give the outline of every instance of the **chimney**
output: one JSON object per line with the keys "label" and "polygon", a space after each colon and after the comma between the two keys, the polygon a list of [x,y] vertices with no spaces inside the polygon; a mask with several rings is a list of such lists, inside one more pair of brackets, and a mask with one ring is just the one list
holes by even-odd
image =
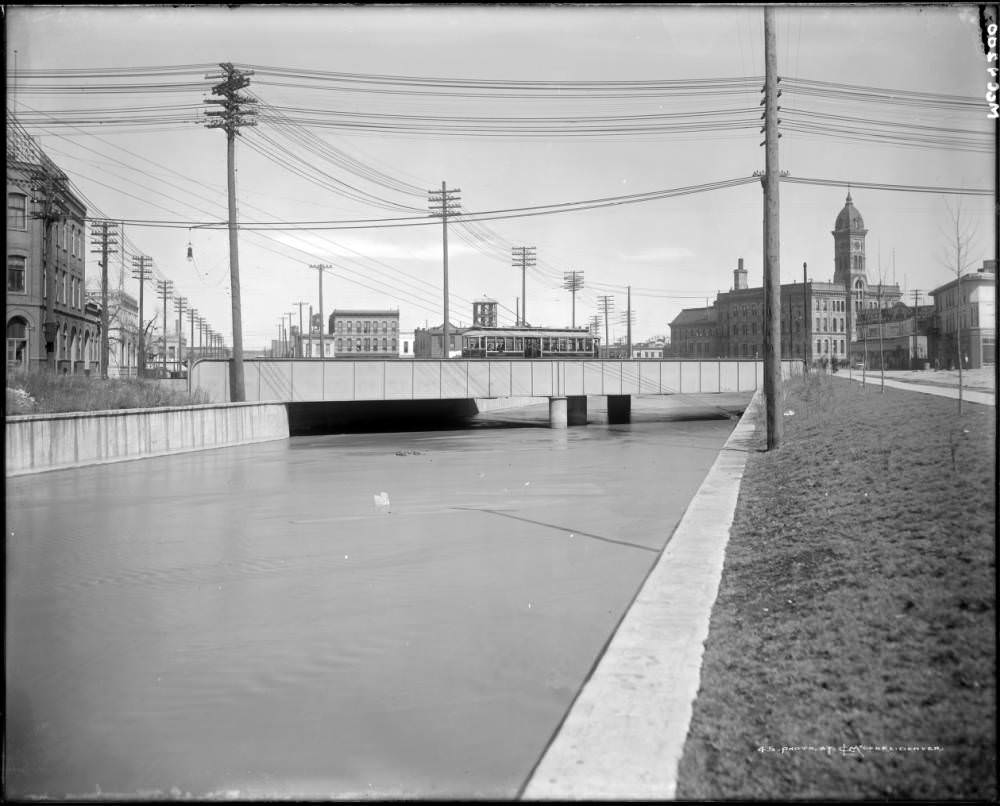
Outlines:
{"label": "chimney", "polygon": [[747,272],[744,268],[743,263],[743,258],[738,258],[738,268],[734,272],[734,290],[739,290],[748,288],[747,277]]}

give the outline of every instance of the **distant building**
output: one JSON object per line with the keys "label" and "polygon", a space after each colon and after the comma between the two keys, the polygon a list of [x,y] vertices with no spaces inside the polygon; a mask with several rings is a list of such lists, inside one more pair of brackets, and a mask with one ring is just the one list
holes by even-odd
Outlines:
{"label": "distant building", "polygon": [[488,298],[483,298],[473,302],[473,327],[497,327],[498,319],[497,315],[498,301]]}
{"label": "distant building", "polygon": [[[780,290],[781,358],[799,358],[811,362],[845,363],[859,353],[857,320],[861,311],[879,307],[890,308],[902,297],[898,284],[871,286],[867,278],[865,241],[868,231],[848,192],[844,207],[837,216],[832,234],[834,239],[834,276],[832,282],[818,282],[807,278],[802,282],[782,284]],[[685,309],[670,323],[672,354],[681,357],[759,358],[763,356],[764,327],[764,286],[750,287],[741,257],[734,272],[733,288],[729,292],[719,293],[714,304],[706,307]]]}
{"label": "distant building", "polygon": [[862,363],[870,369],[899,369],[922,368],[931,354],[934,332],[934,305],[908,306],[904,303],[898,302],[890,307],[863,309],[858,316],[859,340],[853,344],[852,361],[856,364]]}
{"label": "distant building", "polygon": [[[443,323],[435,327],[414,329],[414,349],[413,354],[415,358],[444,358],[443,344],[444,340]],[[457,326],[450,322],[449,329],[449,357],[461,356],[461,336],[470,329]]]}
{"label": "distant building", "polygon": [[333,342],[334,355],[340,357],[366,358],[394,358],[399,356],[399,310],[334,310],[329,319],[329,335],[327,339]]}
{"label": "distant building", "polygon": [[46,365],[51,355],[59,371],[71,373],[91,369],[99,359],[99,322],[87,308],[85,273],[86,241],[86,206],[70,189],[68,178],[8,112],[7,125],[7,207],[6,242],[7,263],[6,318],[7,367],[37,368]]}
{"label": "distant building", "polygon": [[934,358],[940,367],[955,367],[961,354],[964,367],[975,368],[996,364],[996,259],[984,261],[979,271],[955,279],[929,292],[934,299],[934,311],[937,339]]}
{"label": "distant building", "polygon": [[399,358],[411,359],[415,357],[414,352],[415,332],[411,330],[409,331],[399,331]]}
{"label": "distant building", "polygon": [[664,357],[665,343],[661,338],[657,340],[650,340],[642,343],[632,344],[632,359],[654,358],[659,359]]}
{"label": "distant building", "polygon": [[[137,375],[138,357],[138,302],[133,296],[121,290],[108,290],[109,358],[108,377],[133,377]],[[94,305],[94,315],[100,322],[101,310],[101,292],[92,290],[87,292],[88,303]],[[100,338],[98,333],[97,355],[99,360]]]}

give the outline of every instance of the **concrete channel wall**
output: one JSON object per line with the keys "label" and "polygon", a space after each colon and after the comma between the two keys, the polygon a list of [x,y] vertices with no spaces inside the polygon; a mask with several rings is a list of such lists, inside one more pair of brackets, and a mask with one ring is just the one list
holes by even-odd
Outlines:
{"label": "concrete channel wall", "polygon": [[237,403],[93,412],[16,416],[6,418],[6,476],[13,476],[46,471],[289,438],[287,406],[279,403]]}

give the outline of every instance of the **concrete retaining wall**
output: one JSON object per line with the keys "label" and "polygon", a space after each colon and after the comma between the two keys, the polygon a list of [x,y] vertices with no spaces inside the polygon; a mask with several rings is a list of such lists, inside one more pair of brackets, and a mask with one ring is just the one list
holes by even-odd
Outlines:
{"label": "concrete retaining wall", "polygon": [[11,476],[75,467],[289,438],[288,412],[283,404],[240,403],[95,412],[18,416],[6,418],[6,475]]}

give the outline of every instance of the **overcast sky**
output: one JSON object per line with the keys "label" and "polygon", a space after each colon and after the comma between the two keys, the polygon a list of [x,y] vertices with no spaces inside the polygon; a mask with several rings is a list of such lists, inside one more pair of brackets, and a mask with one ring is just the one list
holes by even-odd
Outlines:
{"label": "overcast sky", "polygon": [[[747,177],[765,166],[758,126],[760,83],[721,85],[689,95],[636,91],[637,82],[687,82],[764,76],[763,7],[416,7],[108,8],[7,6],[8,103],[98,212],[119,220],[176,222],[176,229],[126,224],[130,245],[154,259],[158,277],[167,277],[230,343],[228,251],[225,231],[182,226],[226,219],[225,135],[198,122],[211,86],[205,68],[225,61],[256,68],[249,90],[296,121],[294,130],[266,121],[236,143],[241,222],[309,222],[412,217],[427,211],[426,189],[457,186],[465,211],[505,210],[663,190]],[[780,7],[776,14],[778,71],[782,78],[982,99],[982,106],[943,108],[900,94],[892,102],[785,90],[780,167],[793,177],[835,180],[836,187],[781,183],[782,281],[799,280],[804,261],[813,280],[830,280],[833,273],[833,224],[851,182],[993,189],[995,156],[984,96],[988,78],[976,6],[880,7]],[[501,324],[513,324],[522,273],[510,265],[511,246],[536,246],[539,266],[527,276],[527,318],[537,325],[569,325],[571,295],[560,288],[563,271],[583,272],[585,287],[576,297],[576,324],[587,324],[601,295],[613,295],[612,338],[624,335],[625,286],[633,286],[634,340],[669,333],[667,324],[678,312],[731,288],[733,267],[742,256],[754,286],[762,282],[762,192],[757,182],[688,195],[589,210],[488,221],[481,241],[457,225],[449,228],[451,320],[469,323],[472,300],[486,295],[501,302]],[[435,226],[240,233],[244,348],[262,349],[276,336],[279,318],[302,300],[318,308],[316,262],[335,265],[324,281],[324,308],[399,308],[403,330],[442,322],[441,227]],[[949,211],[960,197],[853,187],[850,192],[866,223],[869,278],[892,280],[925,292],[947,281]],[[720,121],[707,131],[582,134],[584,118],[681,114],[690,122]],[[444,118],[569,118],[554,135],[500,135],[491,123],[475,120],[475,134],[452,134]],[[972,251],[976,265],[993,254],[993,196],[961,197],[963,222],[977,229]],[[410,77],[504,82],[505,89],[444,95],[398,89]],[[434,133],[345,127],[365,113],[399,125],[420,116],[436,124]],[[531,82],[604,82],[584,91],[544,91]],[[935,132],[927,145],[902,144],[899,138],[932,132],[923,126],[954,129],[954,138]],[[138,68],[187,66],[176,78],[139,76]],[[318,158],[308,145],[338,148],[339,166]],[[324,80],[319,73],[361,74],[365,84]],[[148,84],[174,80],[191,84],[173,92],[153,91]],[[120,123],[156,113],[164,109],[163,125]],[[117,80],[125,89],[111,94],[84,90]],[[392,203],[388,208],[357,199],[355,189]],[[66,73],[114,68],[101,79]],[[99,276],[96,260],[88,259],[88,285]],[[959,150],[958,142],[986,145],[986,150]],[[606,82],[634,82],[627,93]],[[327,174],[318,185],[310,163]]]}

